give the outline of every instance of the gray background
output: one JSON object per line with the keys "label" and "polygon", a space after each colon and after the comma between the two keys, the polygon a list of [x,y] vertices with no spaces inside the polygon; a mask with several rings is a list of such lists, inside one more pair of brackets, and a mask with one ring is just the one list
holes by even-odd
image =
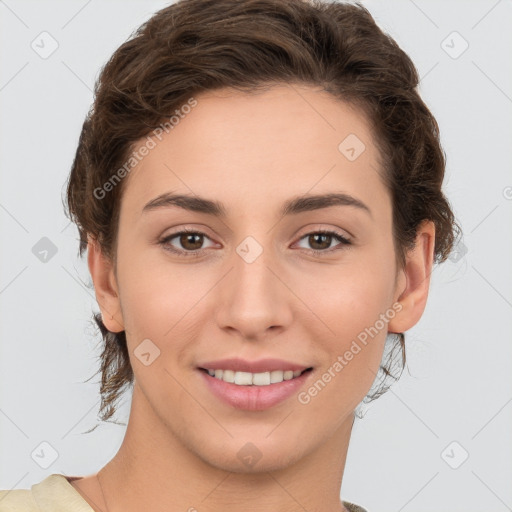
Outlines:
{"label": "gray background", "polygon": [[[447,510],[454,511],[512,511],[512,309],[512,174],[509,166],[512,161],[512,3],[508,1],[363,1],[382,28],[391,34],[414,61],[422,78],[420,91],[440,124],[442,141],[447,157],[445,191],[465,232],[463,242],[451,259],[434,270],[428,304],[422,320],[406,334],[408,367],[398,384],[366,409],[366,416],[355,423],[342,488],[342,497],[365,506],[370,512]],[[27,488],[52,473],[81,476],[95,472],[114,456],[123,438],[125,426],[105,423],[89,434],[83,433],[98,423],[99,375],[84,383],[97,369],[98,339],[88,320],[97,309],[86,264],[77,258],[78,240],[76,228],[64,216],[61,199],[82,123],[92,101],[92,88],[100,69],[113,52],[150,15],[170,2],[156,1],[0,1],[0,140],[1,176],[0,199],[1,253],[0,278],[0,489]],[[44,262],[34,254],[42,237],[48,237],[58,251]],[[43,59],[30,45],[51,49],[51,38],[39,35],[46,30],[59,45],[54,53]],[[126,395],[116,418],[126,422],[130,397]]]}

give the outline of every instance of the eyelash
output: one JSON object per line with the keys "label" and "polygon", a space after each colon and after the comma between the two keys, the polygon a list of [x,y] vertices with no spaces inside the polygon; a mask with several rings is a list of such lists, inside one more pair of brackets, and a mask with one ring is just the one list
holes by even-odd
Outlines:
{"label": "eyelash", "polygon": [[[167,244],[173,239],[184,234],[192,234],[201,235],[207,238],[209,238],[205,233],[195,230],[185,229],[167,236],[158,242],[166,250],[180,257],[199,257],[204,249],[200,249],[193,251],[178,250],[171,247]],[[299,239],[299,241],[309,236],[317,234],[326,235],[330,235],[336,240],[340,242],[341,248],[327,249],[323,250],[309,249],[309,252],[319,256],[324,256],[338,250],[342,250],[343,246],[348,246],[352,244],[350,240],[338,233],[333,231],[323,230],[318,230],[306,234]]]}

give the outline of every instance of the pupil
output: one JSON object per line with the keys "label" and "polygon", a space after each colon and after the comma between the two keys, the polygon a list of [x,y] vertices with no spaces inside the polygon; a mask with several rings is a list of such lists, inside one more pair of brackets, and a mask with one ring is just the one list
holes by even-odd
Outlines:
{"label": "pupil", "polygon": [[[203,235],[195,234],[186,234],[181,236],[181,238],[180,242],[184,248],[195,249],[200,248],[201,242],[201,236]],[[192,247],[188,246],[189,240],[196,238],[196,237],[200,239],[194,244],[193,240],[191,243]]]}
{"label": "pupil", "polygon": [[[327,243],[326,247],[325,245],[322,247],[320,248],[324,248],[329,247],[330,243],[331,235],[323,234],[316,234],[310,236],[310,242],[312,247],[315,248],[315,244],[317,243],[315,239],[320,237],[321,238],[327,238],[329,243]],[[311,239],[313,239],[313,243],[311,243]]]}

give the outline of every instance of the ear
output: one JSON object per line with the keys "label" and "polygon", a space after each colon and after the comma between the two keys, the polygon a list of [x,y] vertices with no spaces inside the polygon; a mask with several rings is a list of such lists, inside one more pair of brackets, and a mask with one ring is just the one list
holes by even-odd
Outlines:
{"label": "ear", "polygon": [[392,333],[401,333],[413,327],[420,319],[425,309],[430,285],[430,278],[433,265],[435,242],[435,226],[432,221],[426,220],[418,227],[415,248],[409,251],[406,256],[406,263],[405,268],[400,270],[397,282],[402,283],[396,292],[398,296],[395,301],[401,302],[402,308],[388,323],[388,331]]}
{"label": "ear", "polygon": [[89,238],[88,245],[88,264],[90,273],[94,284],[96,299],[99,305],[102,317],[102,321],[109,331],[114,332],[120,332],[124,330],[124,323],[122,317],[117,283],[114,271],[113,263],[103,254],[100,245],[96,240]]}

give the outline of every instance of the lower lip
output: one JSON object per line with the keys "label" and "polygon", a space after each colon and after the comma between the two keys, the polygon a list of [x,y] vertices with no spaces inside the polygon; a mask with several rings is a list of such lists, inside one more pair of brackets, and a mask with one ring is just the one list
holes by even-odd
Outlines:
{"label": "lower lip", "polygon": [[214,395],[229,405],[236,408],[251,411],[259,411],[267,409],[285,400],[297,392],[313,372],[312,370],[303,372],[300,376],[292,379],[264,386],[256,386],[254,385],[246,386],[229,383],[211,376],[205,370],[199,370],[202,374],[206,384]]}

